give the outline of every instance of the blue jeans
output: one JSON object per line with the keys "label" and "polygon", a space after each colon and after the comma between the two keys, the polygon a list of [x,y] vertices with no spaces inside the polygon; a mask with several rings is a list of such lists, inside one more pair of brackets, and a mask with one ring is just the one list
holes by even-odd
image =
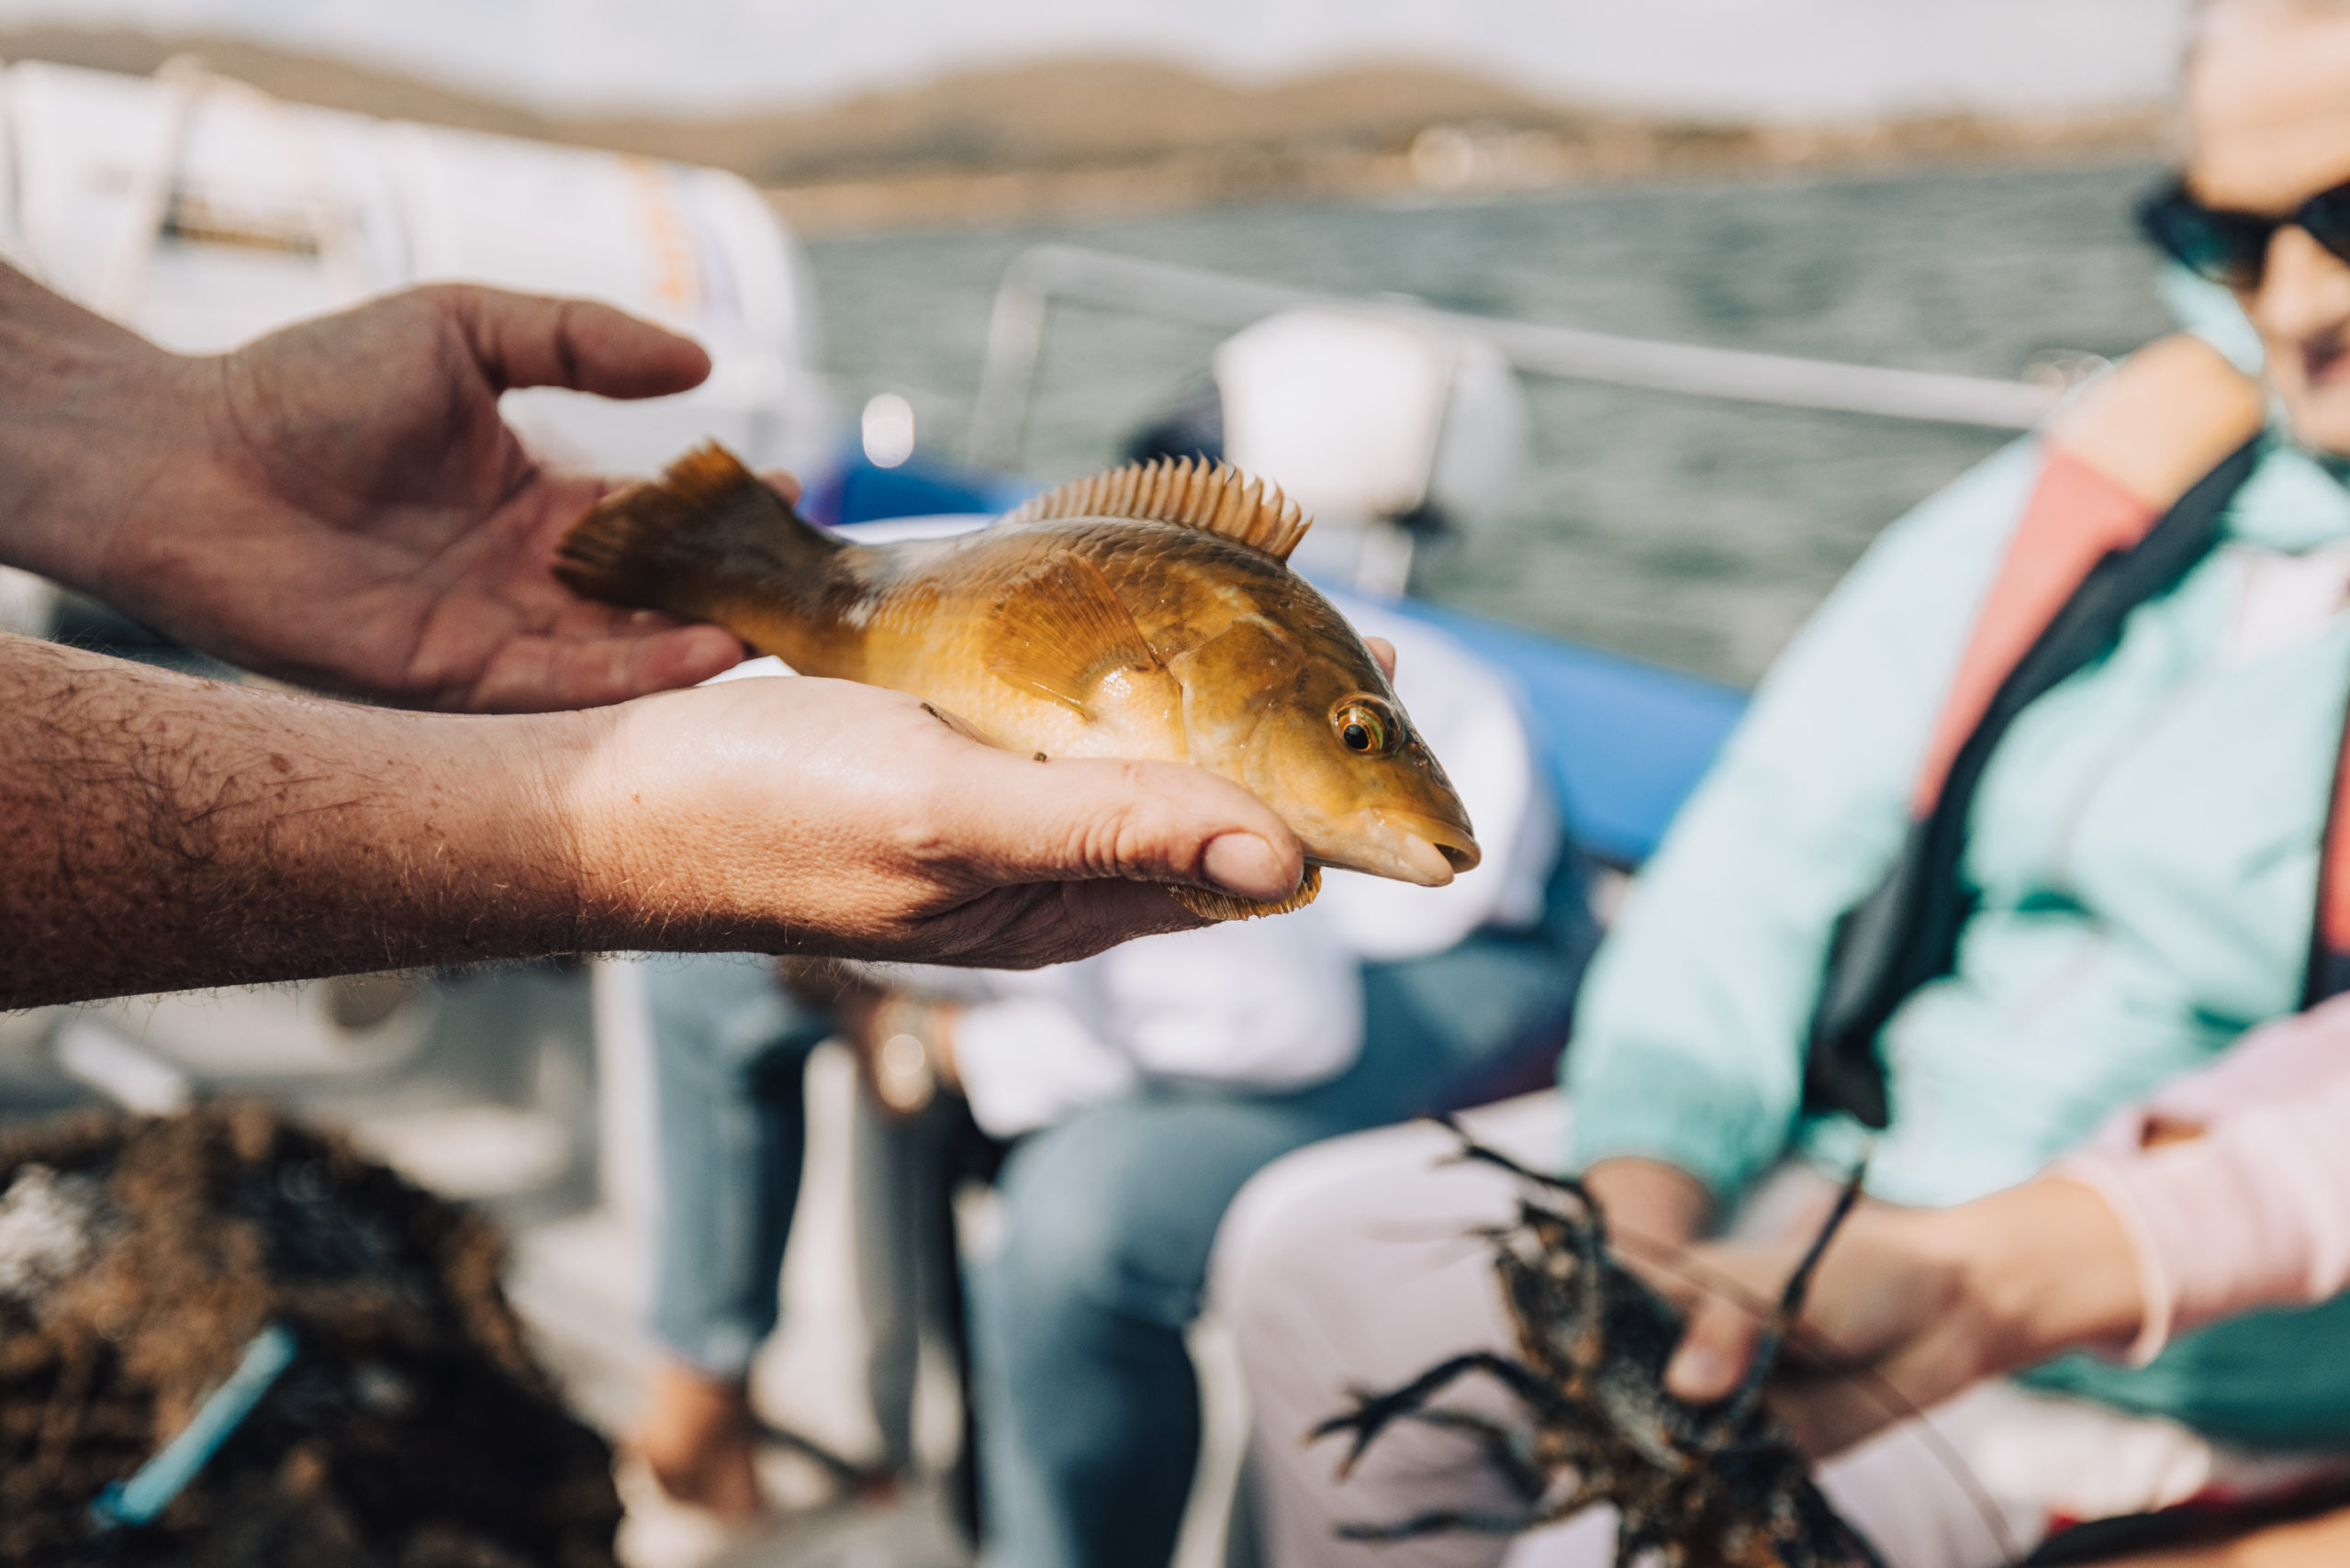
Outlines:
{"label": "blue jeans", "polygon": [[778,989],[766,962],[740,955],[652,961],[645,976],[652,1016],[660,1194],[652,1325],[655,1337],[677,1356],[718,1378],[741,1378],[777,1320],[781,1260],[800,1189],[806,1138],[803,1077],[807,1056],[833,1031],[828,1014],[795,1002]]}
{"label": "blue jeans", "polygon": [[1321,1139],[1477,1102],[1505,1082],[1507,1067],[1562,1036],[1584,960],[1595,940],[1578,866],[1554,878],[1550,921],[1532,934],[1479,934],[1442,955],[1365,968],[1366,1039],[1356,1065],[1334,1081],[1290,1095],[1158,1089],[1089,1108],[1018,1143],[1000,1177],[1006,1222],[1001,1250],[973,1271],[971,1289],[984,1503],[991,1559],[1009,1568],[1157,1568],[1171,1557],[1201,1440],[1199,1396],[1184,1334],[1199,1311],[1210,1248],[1224,1211],[1245,1181],[1273,1159]]}
{"label": "blue jeans", "polygon": [[[804,1075],[808,1057],[834,1030],[829,1013],[794,1001],[775,984],[768,963],[744,955],[655,960],[646,967],[655,1093],[659,1200],[651,1328],[658,1343],[716,1379],[741,1379],[778,1320],[781,1266],[800,1188],[806,1140]],[[867,1337],[867,1389],[881,1439],[880,1467],[901,1473],[914,1463],[912,1420],[921,1327],[939,1320],[944,1308],[935,1259],[949,1255],[944,1212],[930,1187],[944,1180],[944,1145],[961,1125],[952,1115],[930,1114],[906,1125],[883,1119],[860,1101],[850,1140],[859,1291]]]}
{"label": "blue jeans", "polygon": [[[992,1553],[1008,1568],[1163,1563],[1171,1554],[1198,1451],[1199,1397],[1183,1335],[1198,1311],[1214,1232],[1235,1193],[1261,1166],[1306,1143],[1481,1100],[1508,1085],[1513,1067],[1529,1068],[1524,1086],[1550,1081],[1550,1047],[1563,1033],[1583,963],[1595,939],[1579,862],[1554,877],[1546,924],[1526,934],[1480,933],[1441,955],[1364,968],[1366,1037],[1356,1064],[1334,1081],[1288,1095],[1160,1089],[1091,1107],[1019,1142],[1002,1171],[1003,1246],[969,1281],[985,1513]],[[784,997],[761,962],[734,957],[662,962],[650,969],[662,1190],[653,1327],[663,1344],[715,1376],[740,1376],[777,1319],[778,1277],[805,1148],[803,1072],[807,1054],[831,1032],[828,1016]],[[905,1284],[909,1270],[886,1259],[910,1242],[905,1149],[888,1137],[856,1138],[860,1229],[860,1261]],[[876,1357],[871,1378],[889,1463],[903,1465],[911,1365],[901,1352]],[[885,1348],[911,1336],[878,1333]]]}

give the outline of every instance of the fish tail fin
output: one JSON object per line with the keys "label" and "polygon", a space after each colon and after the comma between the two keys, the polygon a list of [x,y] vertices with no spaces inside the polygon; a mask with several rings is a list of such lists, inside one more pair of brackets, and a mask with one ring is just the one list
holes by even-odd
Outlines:
{"label": "fish tail fin", "polygon": [[556,578],[584,598],[660,611],[688,620],[722,619],[723,606],[744,589],[810,585],[844,544],[811,525],[721,444],[710,441],[675,461],[658,479],[633,484],[607,496],[574,524],[560,544],[554,570]]}

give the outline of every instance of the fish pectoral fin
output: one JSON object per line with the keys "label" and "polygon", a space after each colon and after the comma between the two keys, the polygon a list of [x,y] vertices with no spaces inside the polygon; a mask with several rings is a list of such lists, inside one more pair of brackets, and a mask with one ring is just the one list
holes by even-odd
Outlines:
{"label": "fish pectoral fin", "polygon": [[1169,884],[1169,892],[1188,910],[1204,919],[1220,922],[1288,913],[1314,902],[1322,888],[1321,867],[1309,864],[1299,889],[1282,901],[1259,902],[1180,884]]}
{"label": "fish pectoral fin", "polygon": [[1064,704],[1091,722],[1100,719],[1092,702],[1103,680],[1122,671],[1143,680],[1171,683],[1172,679],[1100,569],[1080,556],[1062,555],[1029,567],[1005,588],[992,607],[984,655],[985,666],[1006,681]]}

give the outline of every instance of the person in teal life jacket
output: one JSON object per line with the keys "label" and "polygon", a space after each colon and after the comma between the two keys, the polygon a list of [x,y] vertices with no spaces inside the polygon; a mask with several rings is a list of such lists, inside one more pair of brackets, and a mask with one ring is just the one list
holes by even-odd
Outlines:
{"label": "person in teal life jacket", "polygon": [[[1706,1241],[1699,1262],[1772,1285],[1864,1152],[1868,1196],[1810,1317],[1934,1407],[1931,1429],[1898,1421],[1822,1464],[1830,1497],[1901,1568],[1989,1568],[2087,1521],[2144,1519],[2147,1542],[2174,1538],[2184,1505],[2263,1551],[2338,1561],[2305,1536],[2259,1535],[2265,1509],[2350,1494],[2350,1308],[2323,1233],[2273,1199],[2194,1201],[2216,1178],[2350,1194],[2309,1162],[2260,1176],[2244,1150],[2282,1141],[2236,1119],[2149,1177],[2142,1148],[2242,1114],[2242,1084],[2199,1092],[2261,1028],[2350,1043],[2342,1008],[2296,1016],[2343,989],[2350,924],[2350,820],[2331,833],[2350,688],[2350,6],[2315,0],[2216,0],[2198,19],[2184,178],[2144,208],[2190,332],[2143,350],[2036,431],[1890,528],[1790,647],[1628,899],[1590,973],[1566,1061],[1552,1160],[1583,1174],[1637,1254]],[[1236,1334],[1252,1389],[1256,1490],[1272,1562],[1574,1565],[1610,1562],[1612,1522],[1587,1514],[1516,1540],[1453,1533],[1393,1546],[1339,1540],[1339,1525],[1442,1508],[1522,1514],[1524,1499],[1459,1427],[1401,1425],[1340,1482],[1341,1439],[1300,1440],[1360,1388],[1394,1385],[1456,1351],[1513,1346],[1485,1252],[1461,1234],[1508,1216],[1516,1189],[1489,1168],[1441,1161],[1449,1138],[1408,1128],[1337,1141],[1269,1167],[1238,1198],[1220,1237],[1211,1296]],[[1753,1336],[1683,1287],[1699,1325],[1671,1372],[1677,1391],[1702,1398],[1736,1382]],[[2161,1263],[2293,1223],[2302,1230],[2220,1281],[2167,1282]],[[1859,1417],[1782,1391],[1818,1451],[1841,1447],[1888,1417]],[[1522,1421],[1507,1394],[1473,1378],[1448,1397],[1464,1413]],[[2109,1123],[2101,1156],[2067,1156]]]}

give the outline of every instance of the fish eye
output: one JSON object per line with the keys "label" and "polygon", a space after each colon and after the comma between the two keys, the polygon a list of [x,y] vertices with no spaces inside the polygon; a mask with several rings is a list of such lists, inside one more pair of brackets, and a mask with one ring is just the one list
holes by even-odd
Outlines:
{"label": "fish eye", "polygon": [[1345,750],[1360,756],[1383,756],[1391,753],[1403,739],[1403,726],[1392,711],[1375,699],[1358,697],[1343,700],[1332,712],[1332,724]]}

